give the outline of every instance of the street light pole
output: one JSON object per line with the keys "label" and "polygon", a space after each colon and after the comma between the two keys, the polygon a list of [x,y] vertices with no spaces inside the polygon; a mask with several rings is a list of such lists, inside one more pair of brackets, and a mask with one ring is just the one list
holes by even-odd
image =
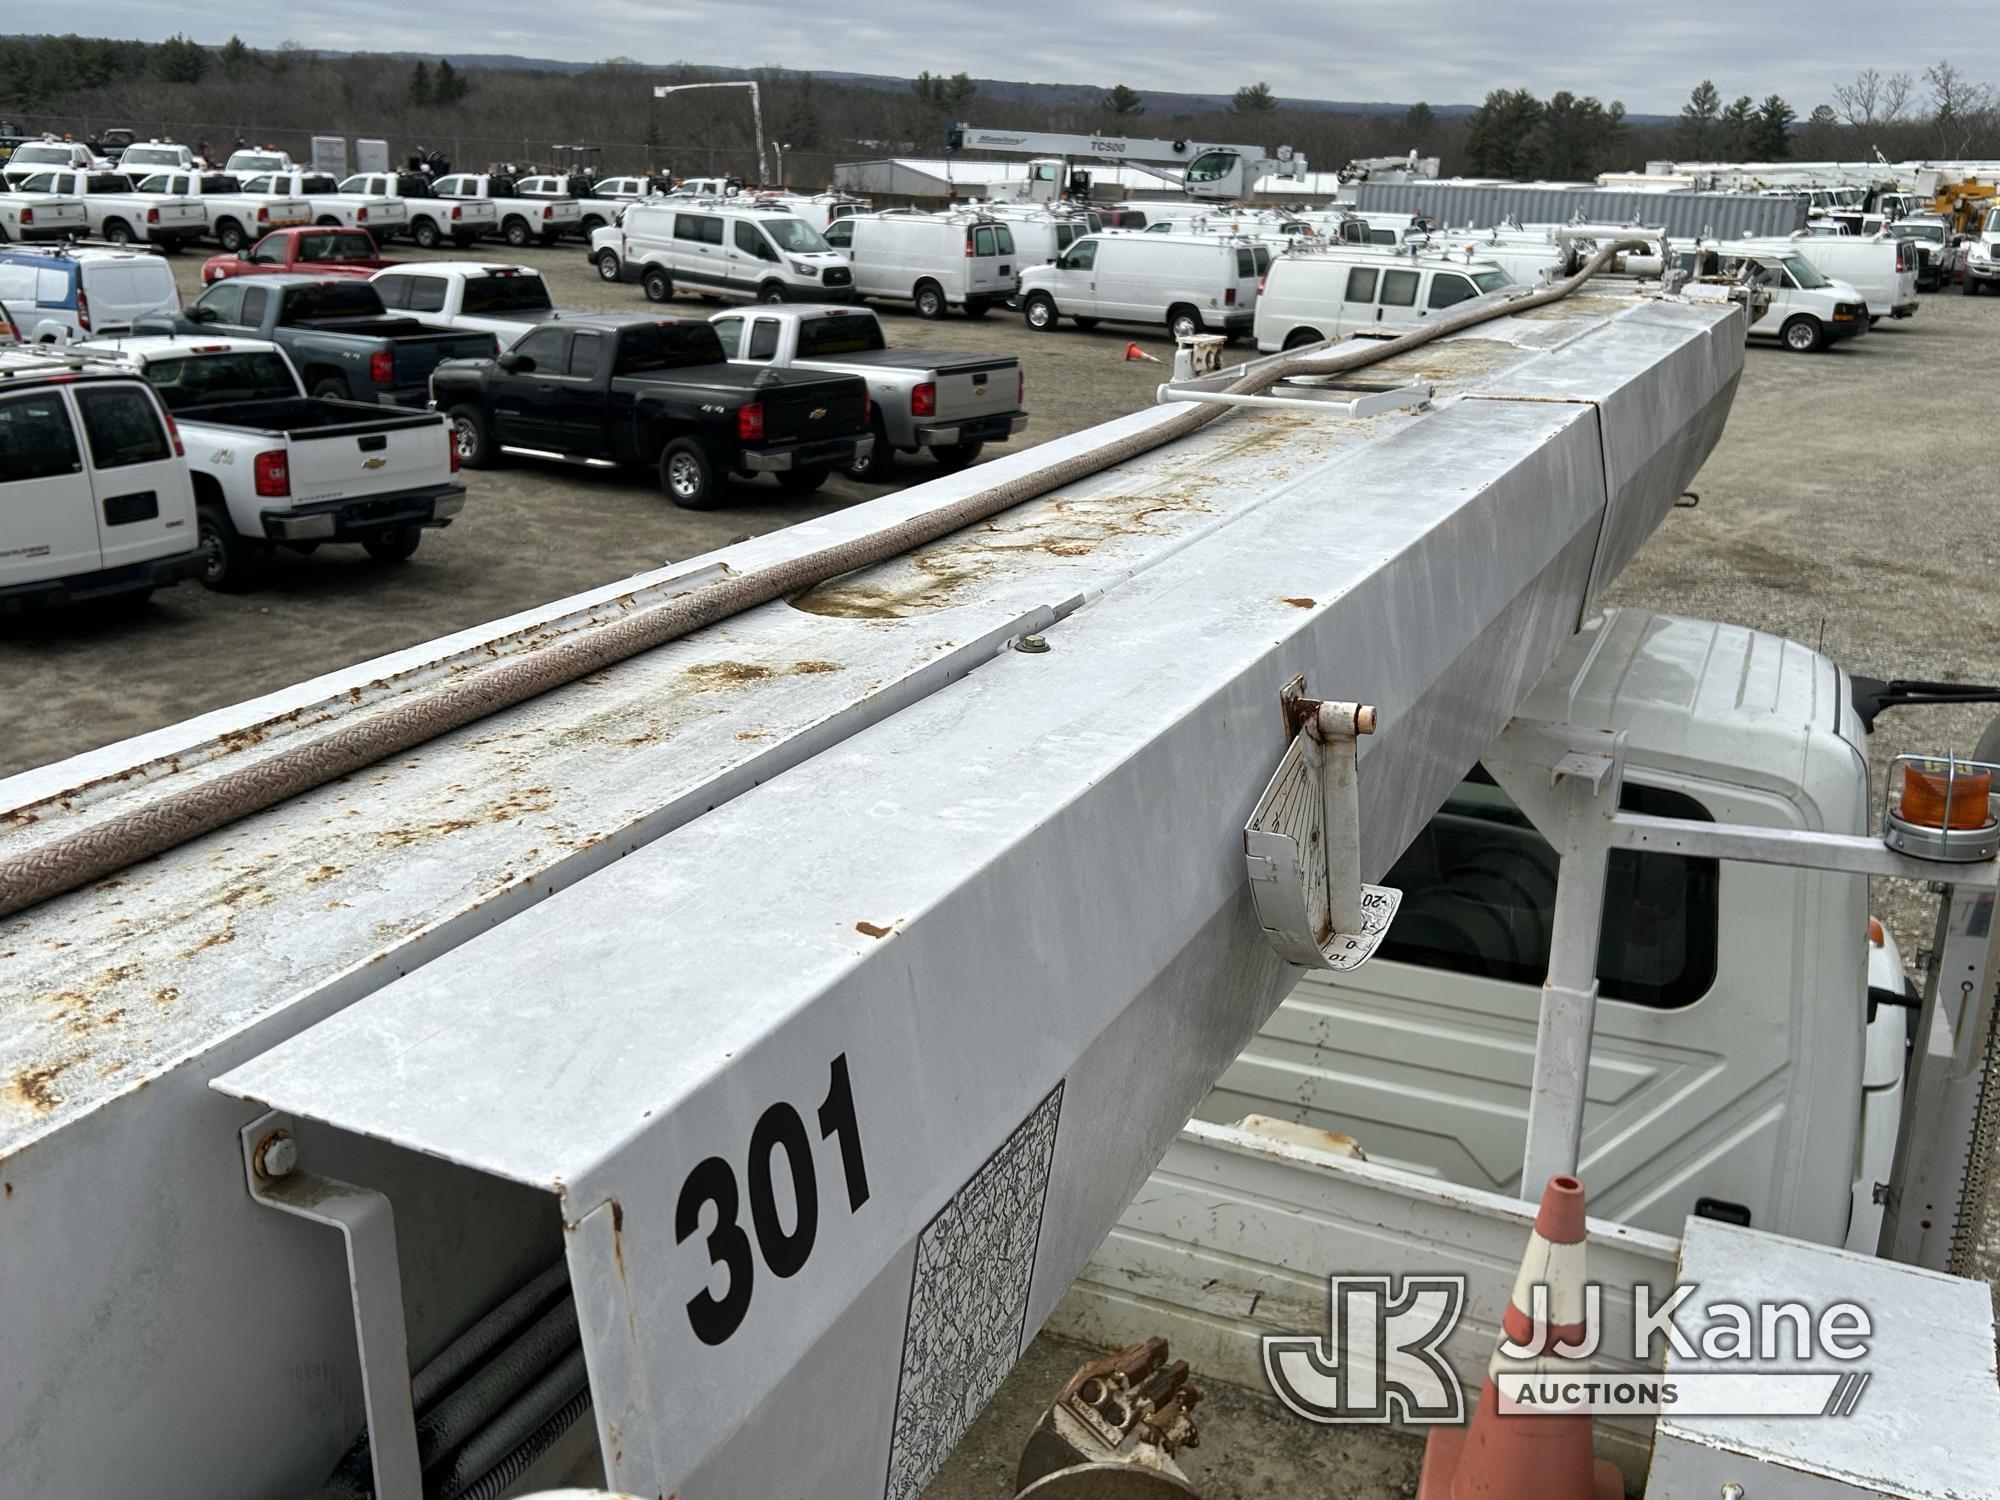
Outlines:
{"label": "street light pole", "polygon": [[728,88],[743,88],[749,91],[753,114],[753,125],[757,147],[759,183],[768,180],[768,172],[765,141],[763,133],[759,85],[756,81],[738,80],[654,86],[655,98],[664,98],[673,93],[697,89]]}

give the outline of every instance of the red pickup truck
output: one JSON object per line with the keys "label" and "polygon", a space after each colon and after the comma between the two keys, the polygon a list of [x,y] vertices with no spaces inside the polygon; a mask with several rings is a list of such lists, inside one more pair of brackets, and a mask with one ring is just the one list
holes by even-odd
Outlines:
{"label": "red pickup truck", "polygon": [[378,247],[367,230],[345,227],[298,227],[272,231],[252,247],[234,254],[217,255],[204,262],[201,275],[204,284],[238,276],[281,273],[299,273],[325,277],[363,277],[401,262],[380,257]]}

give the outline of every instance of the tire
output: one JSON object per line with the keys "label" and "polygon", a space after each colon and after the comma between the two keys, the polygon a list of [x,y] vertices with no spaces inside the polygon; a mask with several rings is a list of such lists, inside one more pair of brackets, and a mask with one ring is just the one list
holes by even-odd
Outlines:
{"label": "tire", "polygon": [[261,575],[264,558],[260,548],[237,532],[220,502],[208,501],[198,505],[198,536],[204,559],[199,578],[204,586],[215,592],[235,593],[254,588]]}
{"label": "tire", "polygon": [[847,477],[860,483],[883,484],[892,482],[896,465],[895,450],[889,445],[882,419],[877,415],[871,419],[871,432],[874,438],[874,445],[868,457],[845,466],[844,471]]}
{"label": "tire", "polygon": [[454,233],[451,238],[455,246],[463,251],[473,248],[477,243],[479,237],[477,231]]}
{"label": "tire", "polygon": [[247,243],[247,237],[241,226],[234,219],[222,219],[217,227],[217,240],[220,247],[225,253],[236,253]]}
{"label": "tire", "polygon": [[1177,341],[1199,335],[1204,329],[1199,313],[1194,309],[1185,305],[1178,305],[1168,311],[1167,330]]}
{"label": "tire", "polygon": [[1968,275],[1961,284],[1962,296],[1977,296],[1982,289],[1982,284]]}
{"label": "tire", "polygon": [[337,217],[329,215],[321,217],[315,221],[316,227],[328,228],[340,226],[341,222]]}
{"label": "tire", "polygon": [[1315,344],[1323,341],[1323,337],[1317,329],[1299,328],[1288,334],[1282,346],[1284,351],[1289,351]]}
{"label": "tire", "polygon": [[598,230],[610,227],[609,221],[599,216],[591,215],[582,219],[580,226],[582,234],[586,241]]}
{"label": "tire", "polygon": [[923,319],[935,321],[943,318],[947,310],[947,303],[942,289],[934,282],[924,281],[917,284],[913,291],[913,305],[917,316]]}
{"label": "tire", "polygon": [[720,501],[721,484],[712,460],[700,440],[684,437],[669,442],[662,451],[659,462],[660,481],[665,494],[678,507],[694,510],[713,509]]}
{"label": "tire", "polygon": [[601,280],[608,282],[616,282],[620,279],[622,267],[618,255],[613,251],[605,250],[596,257],[595,263]]}
{"label": "tire", "polygon": [[1058,326],[1059,318],[1054,301],[1044,293],[1030,294],[1023,304],[1023,318],[1029,329],[1040,332],[1050,331]]}
{"label": "tire", "polygon": [[962,310],[965,316],[970,319],[982,319],[986,317],[992,308],[990,302],[984,298],[968,298],[964,304]]}
{"label": "tire", "polygon": [[1799,315],[1788,321],[1781,330],[1781,338],[1788,350],[1798,353],[1812,353],[1823,349],[1826,342],[1822,325],[1817,319],[1807,315]]}
{"label": "tire", "polygon": [[526,247],[534,236],[526,221],[518,217],[509,217],[503,226],[503,238],[509,246],[517,249]]}
{"label": "tire", "polygon": [[318,379],[311,384],[309,392],[314,399],[353,400],[348,384],[338,377],[326,376]]}
{"label": "tire", "polygon": [[974,442],[937,447],[932,450],[939,468],[948,473],[960,472],[976,461],[983,449],[984,443]]}
{"label": "tire", "polygon": [[417,550],[421,540],[422,528],[414,524],[393,527],[364,539],[363,546],[369,557],[380,563],[398,563],[408,560]]}
{"label": "tire", "polygon": [[818,490],[831,475],[832,469],[827,465],[809,465],[779,472],[776,477],[780,488],[788,494],[799,495],[808,494]]}
{"label": "tire", "polygon": [[412,228],[412,239],[418,247],[428,250],[436,249],[443,237],[436,223],[428,218],[420,218]]}
{"label": "tire", "polygon": [[1073,317],[1071,321],[1080,330],[1089,331],[1098,326],[1100,320],[1095,317]]}
{"label": "tire", "polygon": [[760,286],[755,300],[761,304],[781,304],[789,301],[788,290],[782,282],[769,281]]}
{"label": "tire", "polygon": [[105,239],[110,243],[118,245],[128,245],[134,242],[135,237],[130,226],[120,219],[111,219],[106,221],[105,232]]}
{"label": "tire", "polygon": [[458,450],[461,465],[466,468],[485,469],[496,467],[499,461],[499,452],[482,411],[469,403],[450,408],[448,416],[452,429],[452,439]]}
{"label": "tire", "polygon": [[542,233],[539,237],[539,243],[545,248],[553,248],[559,243],[563,236],[563,230],[550,230]]}
{"label": "tire", "polygon": [[650,267],[643,274],[641,283],[644,294],[649,301],[662,302],[669,300],[673,295],[673,284],[666,272],[657,267]]}

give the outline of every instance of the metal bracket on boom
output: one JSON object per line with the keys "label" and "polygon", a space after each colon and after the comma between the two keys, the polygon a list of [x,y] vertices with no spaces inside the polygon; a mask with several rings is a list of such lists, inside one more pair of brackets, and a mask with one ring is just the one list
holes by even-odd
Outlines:
{"label": "metal bracket on boom", "polygon": [[1378,948],[1401,900],[1400,890],[1364,884],[1360,878],[1357,736],[1375,731],[1375,709],[1351,702],[1323,702],[1304,697],[1304,678],[1297,678],[1280,693],[1290,744],[1245,828],[1245,853],[1257,915],[1269,942],[1287,962],[1307,967],[1340,970],[1356,968]]}
{"label": "metal bracket on boom", "polygon": [[239,1133],[249,1193],[261,1205],[339,1229],[345,1244],[376,1500],[422,1500],[424,1492],[410,1381],[405,1313],[391,1203],[383,1193],[296,1168],[298,1151],[292,1120],[274,1111],[249,1122]]}

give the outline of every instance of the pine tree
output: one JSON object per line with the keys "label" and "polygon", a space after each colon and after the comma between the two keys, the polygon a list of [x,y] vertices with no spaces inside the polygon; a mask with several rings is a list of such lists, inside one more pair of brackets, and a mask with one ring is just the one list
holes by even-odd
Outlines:
{"label": "pine tree", "polygon": [[1720,152],[1726,160],[1743,160],[1749,149],[1751,127],[1755,112],[1755,103],[1748,95],[1737,98],[1723,113],[1719,125]]}
{"label": "pine tree", "polygon": [[1497,90],[1490,92],[1469,123],[1465,147],[1472,171],[1478,175],[1511,178],[1535,177],[1539,163],[1540,127],[1545,107],[1530,91]]}
{"label": "pine tree", "polygon": [[471,93],[470,80],[446,59],[441,59],[437,66],[433,94],[435,101],[440,105],[450,105],[461,101]]}
{"label": "pine tree", "polygon": [[1251,115],[1267,113],[1276,109],[1277,102],[1267,83],[1259,82],[1237,89],[1232,97],[1232,112],[1241,115]]}
{"label": "pine tree", "polygon": [[417,108],[426,108],[434,102],[435,94],[428,64],[420,59],[413,67],[407,90],[408,102]]}
{"label": "pine tree", "polygon": [[1434,112],[1426,102],[1419,101],[1407,109],[1404,120],[1404,130],[1414,146],[1424,144],[1435,124]]}
{"label": "pine tree", "polygon": [[256,67],[257,55],[236,35],[232,34],[219,52],[218,59],[221,71],[224,77],[233,81],[243,79]]}
{"label": "pine tree", "polygon": [[206,50],[185,35],[176,34],[159,45],[154,54],[154,70],[160,79],[168,83],[190,84],[199,83],[206,73],[211,60]]}
{"label": "pine tree", "polygon": [[1783,160],[1790,155],[1790,126],[1796,118],[1795,110],[1781,97],[1775,94],[1767,97],[1758,108],[1748,130],[1748,148],[1752,158],[1761,161]]}
{"label": "pine tree", "polygon": [[1103,107],[1115,118],[1132,118],[1145,115],[1146,109],[1137,91],[1122,83],[1113,87],[1103,102]]}
{"label": "pine tree", "polygon": [[782,137],[793,150],[809,150],[817,148],[821,142],[822,130],[817,110],[817,100],[812,73],[802,74],[781,127]]}
{"label": "pine tree", "polygon": [[1717,124],[1721,111],[1720,95],[1712,81],[1705,80],[1691,91],[1689,102],[1680,112],[1680,149],[1685,156],[1697,160],[1705,160],[1714,157],[1717,143]]}

